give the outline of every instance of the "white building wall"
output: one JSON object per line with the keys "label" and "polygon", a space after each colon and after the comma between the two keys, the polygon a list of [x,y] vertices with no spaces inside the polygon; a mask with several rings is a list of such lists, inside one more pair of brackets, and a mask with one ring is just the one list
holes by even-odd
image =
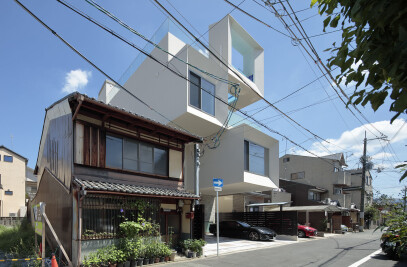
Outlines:
{"label": "white building wall", "polygon": [[[2,189],[0,189],[0,217],[8,217],[12,214],[15,216],[25,216],[25,197],[26,189],[25,191],[26,169],[26,160],[15,154],[10,152],[6,149],[0,148],[0,172]],[[13,156],[13,162],[4,162],[4,156]],[[6,195],[4,191],[12,191],[12,195]]]}

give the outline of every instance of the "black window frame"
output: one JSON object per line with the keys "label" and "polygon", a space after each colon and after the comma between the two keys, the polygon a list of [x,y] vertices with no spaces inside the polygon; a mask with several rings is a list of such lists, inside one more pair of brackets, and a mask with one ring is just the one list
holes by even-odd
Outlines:
{"label": "black window frame", "polygon": [[13,191],[11,190],[8,190],[4,191],[5,196],[6,195],[8,195],[12,196],[13,195]]}
{"label": "black window frame", "polygon": [[[249,140],[244,140],[244,170],[247,172],[254,173],[252,174],[260,175],[265,177],[269,177],[269,149],[256,143]],[[252,144],[260,147],[264,149],[264,173],[259,173],[250,168],[250,144]]]}
{"label": "black window frame", "polygon": [[[111,137],[118,139],[121,139],[121,167],[114,166],[108,165],[108,159],[107,142],[106,145],[106,155],[105,164],[106,168],[118,169],[126,171],[141,173],[166,177],[169,177],[169,148],[152,143],[148,142],[144,142],[133,138],[125,137],[110,133],[106,133],[106,143],[109,137]],[[125,140],[137,143],[137,170],[128,168],[125,168],[124,163],[125,163],[124,154],[124,150]],[[152,172],[142,171],[140,167],[140,149],[141,145],[145,145],[152,148],[152,158],[153,170]],[[164,150],[166,154],[166,165],[165,174],[161,173],[155,172],[156,169],[154,165],[156,161],[155,160],[156,158],[154,157],[156,149]]]}
{"label": "black window frame", "polygon": [[[190,80],[189,87],[189,94],[188,101],[189,105],[193,107],[198,109],[203,112],[214,117],[215,117],[216,111],[215,98],[216,92],[216,88],[215,84],[214,84],[206,79],[205,79],[191,71],[190,70],[189,75],[199,80],[199,82],[197,85],[193,84]],[[210,94],[206,92],[205,93],[209,94],[213,100],[213,114],[203,109],[203,102],[202,104],[203,99],[202,95],[204,94],[201,92],[205,90],[202,87],[202,80],[204,80],[208,83],[212,85],[214,89],[213,96]],[[191,103],[191,84],[194,86],[199,86],[198,91],[199,97],[198,95],[199,101],[199,106],[195,106],[195,105]],[[192,78],[188,79],[191,80],[191,79]]]}

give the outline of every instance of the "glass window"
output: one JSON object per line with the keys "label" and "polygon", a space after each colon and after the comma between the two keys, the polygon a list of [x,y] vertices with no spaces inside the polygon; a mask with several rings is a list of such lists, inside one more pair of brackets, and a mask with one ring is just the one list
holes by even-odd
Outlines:
{"label": "glass window", "polygon": [[342,188],[340,187],[334,187],[334,195],[337,195],[342,194]]}
{"label": "glass window", "polygon": [[190,72],[190,105],[197,107],[197,108],[201,108],[200,89],[200,77]]}
{"label": "glass window", "polygon": [[168,170],[167,164],[168,166],[167,151],[164,149],[158,148],[154,148],[154,173],[156,174],[163,175],[167,175],[167,168]]}
{"label": "glass window", "polygon": [[311,191],[308,191],[308,200],[312,200],[319,201],[321,200],[321,197],[320,193],[315,192]]}
{"label": "glass window", "polygon": [[11,156],[4,155],[4,161],[7,162],[13,162],[13,157]]}
{"label": "glass window", "polygon": [[202,79],[201,82],[201,87],[206,90],[202,90],[202,110],[210,114],[214,115],[215,113],[215,97],[214,99],[215,91],[215,86],[204,79]]}
{"label": "glass window", "polygon": [[152,145],[140,143],[140,148],[139,152],[140,158],[139,165],[140,163],[140,171],[149,173],[153,173],[153,147]]}
{"label": "glass window", "polygon": [[268,153],[268,149],[267,149],[263,147],[245,140],[244,147],[244,154],[245,170],[254,173],[259,174],[265,176],[268,171],[268,162],[267,158]]}
{"label": "glass window", "polygon": [[136,141],[128,139],[124,139],[123,142],[124,142],[123,151],[123,168],[126,169],[130,170],[137,171],[139,170],[138,161],[139,163],[138,150],[139,143]]}
{"label": "glass window", "polygon": [[118,168],[128,170],[168,176],[168,149],[157,147],[151,144],[146,143],[126,138],[120,138],[107,135],[106,138],[106,166],[109,167]]}
{"label": "glass window", "polygon": [[7,190],[5,191],[5,195],[13,195],[13,191]]}
{"label": "glass window", "polygon": [[107,135],[106,138],[106,166],[108,167],[119,168],[123,168],[122,162],[123,152],[123,142],[121,138],[119,138]]}
{"label": "glass window", "polygon": [[190,105],[198,108],[212,115],[215,115],[215,85],[191,72],[189,77],[190,81],[189,100]]}
{"label": "glass window", "polygon": [[291,173],[291,180],[302,179],[306,178],[305,177],[305,172],[299,172],[297,173]]}

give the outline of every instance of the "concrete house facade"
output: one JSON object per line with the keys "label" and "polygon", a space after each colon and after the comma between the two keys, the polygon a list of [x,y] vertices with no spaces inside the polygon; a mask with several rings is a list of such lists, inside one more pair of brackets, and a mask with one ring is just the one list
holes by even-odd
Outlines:
{"label": "concrete house facade", "polygon": [[[265,199],[270,199],[270,194],[254,196],[247,193],[271,191],[278,188],[279,177],[278,152],[278,141],[244,122],[241,118],[234,114],[224,102],[235,104],[237,108],[243,108],[261,99],[264,95],[264,50],[234,18],[229,15],[209,27],[209,45],[230,67],[233,71],[225,67],[202,47],[193,47],[190,40],[170,21],[166,21],[152,38],[163,49],[178,57],[178,59],[157,48],[151,47],[150,54],[188,79],[182,79],[153,60],[142,55],[136,58],[124,75],[121,80],[123,86],[158,110],[166,115],[170,122],[157,115],[109,81],[105,83],[100,91],[98,99],[106,103],[127,109],[169,125],[178,125],[192,133],[204,137],[204,145],[200,146],[199,186],[201,197],[200,203],[205,205],[205,217],[206,225],[214,221],[214,192],[212,182],[212,178],[222,178],[224,182],[223,190],[220,194],[223,211],[228,212],[245,210],[247,205],[254,202],[265,202]],[[184,162],[185,174],[191,178],[195,173],[195,162],[193,157],[187,157]],[[229,122],[220,139],[219,147],[211,149],[211,140],[223,126],[225,122]],[[194,179],[187,179],[184,184],[191,193],[195,191]],[[232,87],[224,81],[240,84],[240,92],[237,97]],[[196,152],[192,145],[186,145],[186,154],[193,156]],[[204,70],[224,80],[223,81],[200,71]],[[239,66],[236,62],[238,57],[241,61]],[[233,117],[228,121],[229,114]]]}
{"label": "concrete house facade", "polygon": [[[347,188],[343,188],[345,189],[343,190],[349,194],[351,199],[351,203],[354,204],[356,209],[360,209],[361,205],[361,193],[362,173],[362,169],[351,169],[353,170],[349,170],[349,171],[351,175],[351,186]],[[367,170],[366,169],[365,178],[365,192],[364,201],[365,207],[369,206],[373,204],[373,196],[372,177],[369,171]]]}
{"label": "concrete house facade", "polygon": [[[124,219],[136,220],[141,216],[160,225],[160,235],[167,241],[170,233],[175,240],[191,237],[193,202],[199,197],[184,190],[184,181],[190,178],[183,168],[184,160],[190,156],[185,153],[185,146],[190,143],[201,142],[201,138],[130,112],[106,104],[78,93],[72,93],[47,108],[35,171],[38,178],[38,192],[30,203],[31,207],[43,201],[46,205],[45,211],[57,235],[75,266],[79,266],[85,255],[97,249],[113,243],[117,237],[119,225]],[[49,230],[46,234],[53,240]]]}
{"label": "concrete house facade", "polygon": [[279,161],[280,167],[280,177],[285,180],[294,181],[298,183],[307,184],[312,186],[321,188],[327,191],[316,191],[313,189],[308,189],[308,199],[316,199],[327,204],[333,202],[337,202],[342,208],[351,208],[352,201],[351,196],[345,189],[351,185],[351,173],[343,169],[347,166],[342,152],[337,154],[329,155],[318,158],[316,157],[293,155],[288,154],[281,157]]}
{"label": "concrete house facade", "polygon": [[26,187],[25,189],[26,175],[27,159],[8,148],[4,146],[0,146],[0,217],[24,217],[26,213],[25,201]]}

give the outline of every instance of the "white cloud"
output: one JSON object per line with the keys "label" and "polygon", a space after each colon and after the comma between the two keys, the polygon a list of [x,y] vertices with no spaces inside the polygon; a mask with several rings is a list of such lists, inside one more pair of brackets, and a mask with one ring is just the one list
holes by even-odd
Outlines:
{"label": "white cloud", "polygon": [[63,88],[62,87],[62,92],[66,93],[70,93],[81,90],[82,89],[88,84],[89,79],[91,76],[91,71],[86,71],[79,69],[75,70],[72,70],[66,74],[65,79],[65,84]]}
{"label": "white cloud", "polygon": [[[367,139],[377,138],[371,134],[369,130],[378,135],[376,129],[386,135],[391,144],[403,141],[407,141],[407,127],[404,127],[405,123],[405,119],[396,119],[391,125],[389,121],[381,121],[358,127],[350,131],[344,131],[338,139],[325,139],[330,143],[324,142],[316,142],[312,143],[308,150],[317,155],[320,156],[326,155],[331,153],[348,152],[353,155],[355,161],[362,156],[363,150],[363,140],[365,136],[365,131],[367,131]],[[394,155],[388,146],[384,150],[383,148],[389,143],[385,141],[375,140],[368,140],[368,155],[371,155],[374,161],[378,163],[382,160],[394,160]],[[289,153],[301,155],[314,156],[309,154],[309,153],[298,148],[293,148]]]}

